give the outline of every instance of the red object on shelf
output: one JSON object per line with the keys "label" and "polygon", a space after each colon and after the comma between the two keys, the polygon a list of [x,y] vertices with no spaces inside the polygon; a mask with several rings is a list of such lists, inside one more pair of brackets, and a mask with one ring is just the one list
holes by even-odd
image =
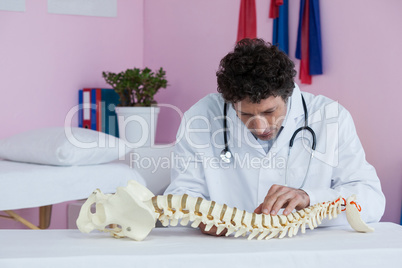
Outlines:
{"label": "red object on shelf", "polygon": [[97,88],[96,91],[96,130],[102,132],[102,112],[101,95],[101,90],[103,89]]}
{"label": "red object on shelf", "polygon": [[91,129],[91,88],[84,88],[83,91],[83,113],[83,128],[86,128]]}

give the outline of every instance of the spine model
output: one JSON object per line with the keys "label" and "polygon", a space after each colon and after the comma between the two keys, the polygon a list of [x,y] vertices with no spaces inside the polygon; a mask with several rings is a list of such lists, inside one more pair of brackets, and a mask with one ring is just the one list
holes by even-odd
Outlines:
{"label": "spine model", "polygon": [[288,234],[289,238],[297,234],[300,227],[302,233],[305,233],[306,225],[311,229],[316,228],[324,218],[328,217],[330,219],[337,217],[341,212],[341,197],[334,201],[314,205],[290,214],[286,216],[282,215],[273,216],[269,215],[252,213],[223,205],[217,204],[213,201],[207,201],[200,198],[196,198],[186,195],[179,195],[156,196],[152,198],[152,202],[157,218],[161,221],[164,226],[168,226],[170,221],[170,226],[176,226],[180,219],[180,224],[185,226],[192,222],[191,227],[197,228],[201,222],[206,225],[205,231],[209,231],[213,226],[217,226],[217,235],[226,228],[227,230],[226,236],[235,233],[235,237],[248,235],[249,240],[257,236],[257,240],[274,238],[275,237],[282,238]]}
{"label": "spine model", "polygon": [[[296,235],[300,229],[304,234],[307,226],[311,229],[316,228],[324,218],[333,219],[345,209],[348,221],[352,228],[360,232],[370,232],[374,231],[361,220],[360,213],[360,207],[356,204],[354,195],[346,200],[340,197],[333,201],[316,204],[307,208],[292,213],[286,216],[282,215],[269,215],[252,213],[223,205],[200,198],[191,197],[186,194],[182,195],[155,196],[145,187],[135,181],[130,181],[127,187],[119,187],[115,194],[104,195],[100,190],[95,190],[83,205],[77,220],[77,225],[80,231],[88,233],[93,230],[110,231],[114,237],[127,237],[137,240],[143,240],[155,226],[155,222],[158,218],[164,226],[175,226],[179,223],[185,227],[191,221],[191,227],[197,228],[201,222],[206,225],[205,231],[209,231],[213,226],[217,227],[217,234],[227,228],[226,236],[232,234],[236,237],[248,235],[248,239],[260,239],[282,238],[287,235],[291,237]],[[92,204],[96,204],[96,212],[92,214],[91,209]],[[112,229],[108,228],[111,224],[119,226]]]}

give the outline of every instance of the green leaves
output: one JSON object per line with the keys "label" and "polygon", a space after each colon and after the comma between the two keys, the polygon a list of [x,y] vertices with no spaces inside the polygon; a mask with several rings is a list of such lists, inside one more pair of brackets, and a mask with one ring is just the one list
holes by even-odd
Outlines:
{"label": "green leaves", "polygon": [[138,68],[128,69],[126,71],[118,73],[106,72],[102,72],[102,75],[107,83],[120,95],[120,102],[119,106],[150,106],[155,103],[154,96],[160,88],[166,88],[167,86],[166,73],[162,67],[155,73],[147,67],[142,70]]}

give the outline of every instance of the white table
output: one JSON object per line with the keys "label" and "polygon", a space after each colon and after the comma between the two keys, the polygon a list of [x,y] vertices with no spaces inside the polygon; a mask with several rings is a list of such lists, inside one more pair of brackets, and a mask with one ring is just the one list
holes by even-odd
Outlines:
{"label": "white table", "polygon": [[243,237],[238,238],[230,237],[214,237],[201,234],[199,230],[181,227],[165,228],[155,228],[144,241],[139,242],[128,239],[115,239],[104,233],[83,234],[76,230],[0,230],[0,268],[17,267],[84,267],[107,268],[118,267],[221,267],[225,268],[234,267],[321,267],[399,267],[402,259],[402,227],[392,223],[380,223],[370,225],[377,230],[373,233],[356,233],[349,227],[336,227],[308,230],[306,234],[299,233],[296,237],[258,241],[254,239],[250,241]]}

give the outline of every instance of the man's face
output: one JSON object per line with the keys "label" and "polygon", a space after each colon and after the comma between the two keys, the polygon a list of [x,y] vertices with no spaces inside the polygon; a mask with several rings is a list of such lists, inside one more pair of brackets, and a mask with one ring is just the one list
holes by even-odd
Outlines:
{"label": "man's face", "polygon": [[245,125],[255,136],[261,140],[270,140],[275,139],[281,127],[282,123],[286,116],[287,108],[285,101],[279,96],[277,97],[271,96],[270,98],[264,99],[259,103],[252,103],[248,98],[233,104],[236,111],[237,115]]}

